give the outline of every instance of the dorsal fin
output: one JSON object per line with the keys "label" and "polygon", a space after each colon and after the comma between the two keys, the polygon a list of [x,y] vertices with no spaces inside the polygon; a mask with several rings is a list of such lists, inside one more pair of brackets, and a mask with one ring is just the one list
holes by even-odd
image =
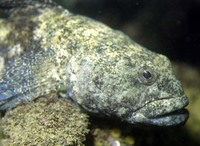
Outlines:
{"label": "dorsal fin", "polygon": [[24,7],[28,5],[33,5],[39,2],[40,3],[50,4],[54,4],[56,3],[52,1],[54,0],[0,0],[0,8],[7,9],[9,9],[19,7]]}

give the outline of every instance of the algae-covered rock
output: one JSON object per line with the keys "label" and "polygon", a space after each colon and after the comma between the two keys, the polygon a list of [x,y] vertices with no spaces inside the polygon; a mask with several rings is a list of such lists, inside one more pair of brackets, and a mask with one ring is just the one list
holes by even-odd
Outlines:
{"label": "algae-covered rock", "polygon": [[133,146],[135,145],[135,141],[134,137],[133,137],[130,135],[123,135],[121,129],[117,128],[109,129],[110,128],[104,129],[95,128],[92,133],[92,134],[94,137],[94,146]]}
{"label": "algae-covered rock", "polygon": [[36,103],[26,104],[19,106],[12,110],[8,111],[2,120],[3,124],[2,125],[4,132],[6,138],[2,140],[3,146],[20,146],[25,145],[32,146],[41,145],[45,146],[46,145],[51,146],[78,145],[82,146],[85,139],[85,134],[87,134],[89,130],[87,129],[88,123],[88,116],[80,111],[78,107],[74,105],[69,101],[64,99],[60,99],[53,95],[54,96],[44,98],[40,98]]}

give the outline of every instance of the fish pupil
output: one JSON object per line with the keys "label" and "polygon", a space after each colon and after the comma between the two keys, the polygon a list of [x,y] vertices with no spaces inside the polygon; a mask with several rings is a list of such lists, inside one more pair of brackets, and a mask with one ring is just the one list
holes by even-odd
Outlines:
{"label": "fish pupil", "polygon": [[152,76],[150,72],[146,70],[144,70],[143,73],[143,77],[147,79],[150,79]]}

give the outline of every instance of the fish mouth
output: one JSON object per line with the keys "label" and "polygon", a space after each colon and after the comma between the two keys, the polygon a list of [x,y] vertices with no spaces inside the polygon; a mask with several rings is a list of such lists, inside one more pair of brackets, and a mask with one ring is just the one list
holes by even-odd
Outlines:
{"label": "fish mouth", "polygon": [[144,124],[148,125],[165,126],[174,126],[184,124],[187,120],[189,116],[189,112],[184,108],[188,105],[189,102],[187,97],[185,96],[181,96],[183,97],[168,97],[153,101],[150,102],[146,104],[142,107],[130,115],[130,117],[126,120],[129,122],[135,124]]}
{"label": "fish mouth", "polygon": [[182,109],[169,113],[165,114],[154,117],[148,118],[150,124],[161,126],[173,126],[180,125],[184,124],[187,120],[189,116],[189,113],[187,109]]}

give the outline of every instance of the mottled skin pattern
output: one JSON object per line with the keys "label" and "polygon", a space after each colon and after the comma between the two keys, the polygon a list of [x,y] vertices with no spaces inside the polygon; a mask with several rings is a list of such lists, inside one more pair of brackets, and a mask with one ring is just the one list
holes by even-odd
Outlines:
{"label": "mottled skin pattern", "polygon": [[[185,122],[188,117],[187,111],[178,110],[183,108],[188,104],[188,100],[185,95],[180,83],[175,76],[169,60],[164,56],[150,51],[142,47],[121,32],[112,29],[99,22],[97,22],[89,18],[73,14],[62,8],[43,4],[38,4],[35,6],[28,6],[24,8],[16,8],[11,11],[8,19],[0,19],[0,61],[1,59],[0,69],[2,73],[0,83],[0,110],[6,110],[11,109],[22,102],[31,101],[43,95],[49,94],[52,92],[63,92],[68,94],[68,97],[72,99],[87,111],[94,113],[104,114],[109,116],[116,117],[134,124],[140,123],[157,125],[161,126],[176,125]],[[150,73],[145,76],[144,71]]]}

